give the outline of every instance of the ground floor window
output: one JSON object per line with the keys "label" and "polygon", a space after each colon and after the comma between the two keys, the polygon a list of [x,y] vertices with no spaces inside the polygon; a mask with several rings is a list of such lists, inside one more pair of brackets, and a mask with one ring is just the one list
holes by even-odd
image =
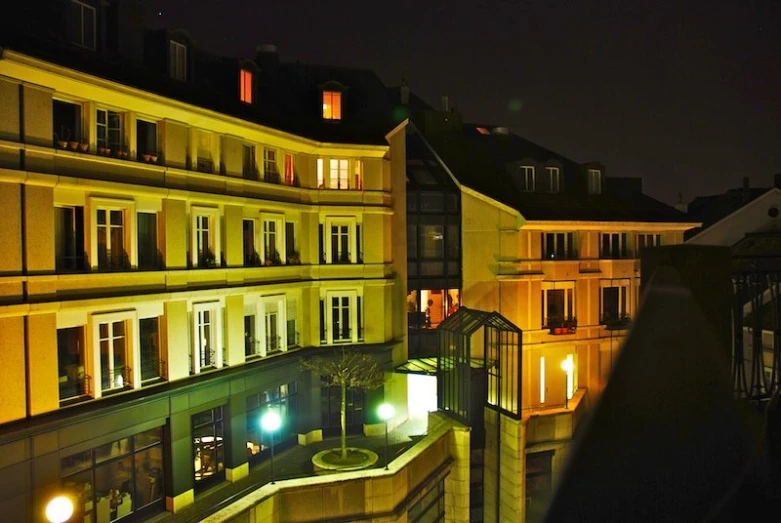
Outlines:
{"label": "ground floor window", "polygon": [[251,463],[257,462],[265,458],[269,451],[271,442],[270,435],[262,432],[260,424],[261,415],[271,409],[275,409],[280,415],[283,424],[274,436],[275,446],[283,446],[296,438],[296,434],[294,421],[297,414],[297,383],[294,381],[259,393],[253,394],[247,397],[247,440],[246,444],[247,454]]}
{"label": "ground floor window", "polygon": [[[339,434],[341,430],[341,389],[337,386],[328,386],[327,378],[321,376],[321,417],[323,433],[327,436],[331,436]],[[365,402],[364,391],[360,389],[354,389],[348,388],[346,392],[346,422],[348,434],[359,434],[363,432],[364,415],[363,414]]]}
{"label": "ground floor window", "polygon": [[224,408],[220,406],[192,416],[193,455],[194,463],[194,477],[196,484],[205,480],[223,476],[225,451],[224,442]]}
{"label": "ground floor window", "polygon": [[432,523],[444,521],[445,517],[445,490],[444,479],[439,481],[419,500],[408,509],[407,520],[410,523]]}
{"label": "ground floor window", "polygon": [[61,459],[62,488],[71,494],[76,501],[75,514],[71,521],[98,522],[107,522],[116,520],[145,509],[160,508],[164,494],[163,427],[159,427],[88,450],[70,455]]}

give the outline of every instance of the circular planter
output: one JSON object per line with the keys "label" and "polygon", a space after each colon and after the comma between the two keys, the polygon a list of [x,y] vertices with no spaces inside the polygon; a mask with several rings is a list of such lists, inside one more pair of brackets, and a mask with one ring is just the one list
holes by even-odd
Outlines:
{"label": "circular planter", "polygon": [[353,447],[347,447],[347,461],[341,461],[341,448],[333,448],[324,450],[319,452],[313,456],[312,461],[315,473],[319,475],[341,472],[360,470],[372,467],[379,459],[377,454],[371,450]]}

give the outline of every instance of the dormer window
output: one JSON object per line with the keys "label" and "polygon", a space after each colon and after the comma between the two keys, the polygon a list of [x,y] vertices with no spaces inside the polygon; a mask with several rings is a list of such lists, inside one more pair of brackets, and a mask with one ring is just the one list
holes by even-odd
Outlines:
{"label": "dormer window", "polygon": [[561,181],[560,180],[560,169],[557,167],[546,167],[546,172],[548,180],[548,188],[550,192],[556,193],[560,192]]}
{"label": "dormer window", "polygon": [[96,47],[96,17],[95,8],[82,2],[75,0],[71,0],[69,5],[68,22],[68,33],[71,42],[77,45],[94,51]]}
{"label": "dormer window", "polygon": [[253,73],[245,69],[240,69],[240,101],[250,104],[252,103],[253,95],[253,91],[252,87],[253,83]]}
{"label": "dormer window", "polygon": [[600,169],[588,169],[588,194],[601,194],[602,184],[602,177]]}
{"label": "dormer window", "polygon": [[532,166],[525,165],[520,167],[520,190],[525,191],[531,192],[535,191],[535,168],[536,167]]}
{"label": "dormer window", "polygon": [[341,111],[342,93],[338,91],[323,91],[322,102],[323,118],[327,120],[341,120],[342,115]]}
{"label": "dormer window", "polygon": [[184,82],[187,80],[187,48],[184,44],[171,40],[169,46],[169,73],[172,78]]}

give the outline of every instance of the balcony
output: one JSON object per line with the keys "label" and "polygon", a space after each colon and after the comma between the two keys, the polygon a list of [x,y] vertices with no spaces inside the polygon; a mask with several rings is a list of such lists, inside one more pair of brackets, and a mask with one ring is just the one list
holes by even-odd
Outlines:
{"label": "balcony", "polygon": [[626,314],[618,314],[604,313],[600,321],[600,325],[604,326],[608,330],[620,330],[627,329],[631,324],[631,318]]}
{"label": "balcony", "polygon": [[562,335],[575,334],[577,327],[577,319],[574,317],[569,318],[562,316],[555,316],[551,317],[545,318],[544,329],[549,329],[551,335]]}

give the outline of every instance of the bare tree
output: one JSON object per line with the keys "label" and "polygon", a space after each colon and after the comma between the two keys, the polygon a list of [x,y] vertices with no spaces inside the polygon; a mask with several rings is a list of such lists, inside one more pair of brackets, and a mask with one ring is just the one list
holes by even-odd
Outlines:
{"label": "bare tree", "polygon": [[341,390],[340,420],[341,424],[341,459],[345,460],[347,456],[346,435],[346,393],[348,388],[367,389],[377,389],[384,383],[385,377],[384,372],[375,359],[371,356],[353,349],[343,348],[340,355],[334,358],[325,358],[318,356],[304,360],[301,365],[303,370],[309,370],[328,378],[330,386],[338,386]]}

